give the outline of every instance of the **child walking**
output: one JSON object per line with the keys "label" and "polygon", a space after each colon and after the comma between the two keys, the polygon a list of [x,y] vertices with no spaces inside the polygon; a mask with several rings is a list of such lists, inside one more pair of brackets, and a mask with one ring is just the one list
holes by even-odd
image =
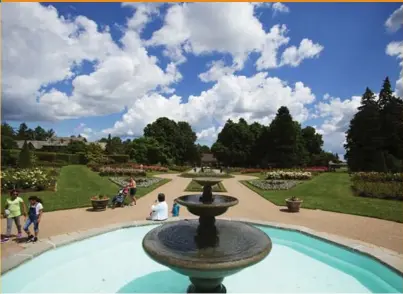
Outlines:
{"label": "child walking", "polygon": [[18,191],[12,190],[10,193],[10,198],[7,199],[5,205],[5,210],[4,214],[7,218],[7,227],[6,234],[0,243],[5,243],[10,239],[13,222],[15,223],[18,231],[17,238],[22,238],[21,223],[21,206],[23,211],[23,215],[26,216],[26,208],[25,204],[23,200],[19,195]]}
{"label": "child walking", "polygon": [[[36,196],[30,196],[28,199],[30,203],[30,205],[28,215],[26,222],[24,226],[24,230],[26,233],[28,237],[27,242],[35,242],[38,240],[39,226],[43,212],[43,207],[41,199],[40,199]],[[34,226],[34,235],[30,234],[29,228],[32,223]]]}

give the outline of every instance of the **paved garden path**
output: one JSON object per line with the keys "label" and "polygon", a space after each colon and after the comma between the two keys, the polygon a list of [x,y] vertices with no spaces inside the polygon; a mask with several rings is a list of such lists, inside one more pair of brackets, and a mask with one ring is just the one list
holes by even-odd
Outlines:
{"label": "paved garden path", "polygon": [[[223,183],[228,192],[223,194],[229,194],[238,198],[240,202],[237,206],[230,208],[224,216],[229,217],[245,218],[304,226],[319,231],[335,234],[370,243],[403,253],[403,224],[377,219],[317,210],[302,209],[299,213],[288,213],[283,211],[285,207],[278,207],[243,185],[238,181],[253,178],[253,177],[241,175],[230,179],[224,179]],[[45,212],[41,224],[40,238],[42,238],[80,230],[104,226],[109,224],[137,220],[144,220],[149,213],[150,207],[154,202],[159,191],[165,193],[170,208],[174,199],[181,195],[190,194],[184,191],[185,187],[190,183],[191,179],[179,177],[175,174],[165,174],[160,176],[173,180],[139,199],[136,206],[130,207],[111,209],[101,212],[92,212],[86,208],[49,212]],[[18,252],[23,248],[12,241],[2,245],[2,257]],[[181,208],[181,217],[185,217],[190,215],[185,208]],[[4,218],[2,224],[3,232],[6,226]]]}

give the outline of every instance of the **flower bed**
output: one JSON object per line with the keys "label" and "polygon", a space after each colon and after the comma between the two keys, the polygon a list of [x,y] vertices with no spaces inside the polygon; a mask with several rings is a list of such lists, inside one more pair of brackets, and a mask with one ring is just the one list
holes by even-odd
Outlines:
{"label": "flower bed", "polygon": [[2,190],[10,190],[16,188],[16,189],[41,191],[44,190],[52,190],[55,188],[58,172],[57,170],[51,169],[34,168],[32,169],[9,169],[2,171],[1,176]]}
{"label": "flower bed", "polygon": [[232,178],[233,176],[224,173],[206,172],[199,172],[197,173],[184,173],[180,174],[181,177],[190,178],[206,177],[207,178]]}
{"label": "flower bed", "polygon": [[[141,187],[146,188],[151,186],[163,180],[162,178],[152,177],[150,178],[137,178],[135,179],[137,187]],[[123,187],[127,186],[129,182],[129,178],[123,177],[110,177],[109,179],[114,183],[121,187]]]}
{"label": "flower bed", "polygon": [[289,171],[277,170],[275,171],[271,171],[266,173],[266,179],[269,180],[308,180],[312,178],[312,176],[311,172],[299,171]]}
{"label": "flower bed", "polygon": [[353,173],[352,176],[352,181],[361,180],[371,182],[403,182],[403,174],[399,173],[388,173],[368,172],[359,172],[357,173]]}
{"label": "flower bed", "polygon": [[296,186],[299,182],[300,181],[288,180],[252,180],[248,181],[248,183],[255,187],[260,189],[263,190],[287,190],[292,188]]}
{"label": "flower bed", "polygon": [[[143,170],[151,172],[168,172],[168,168],[161,166],[143,165],[142,168]],[[131,167],[135,169],[141,169],[141,165],[139,164],[129,164],[130,166]]]}
{"label": "flower bed", "polygon": [[309,172],[325,172],[329,171],[328,167],[324,166],[315,166],[313,167],[308,167],[304,169],[304,171]]}
{"label": "flower bed", "polygon": [[364,197],[379,198],[386,199],[403,200],[403,181],[402,174],[398,173],[388,173],[366,172],[361,172],[357,173],[353,173],[351,177],[352,187],[356,195]]}
{"label": "flower bed", "polygon": [[131,168],[124,168],[116,167],[105,166],[107,167],[102,167],[98,170],[100,175],[103,176],[128,176],[145,177],[147,173],[143,170]]}
{"label": "flower bed", "polygon": [[269,171],[266,169],[250,168],[246,169],[242,169],[240,172],[243,174],[252,173],[263,173]]}

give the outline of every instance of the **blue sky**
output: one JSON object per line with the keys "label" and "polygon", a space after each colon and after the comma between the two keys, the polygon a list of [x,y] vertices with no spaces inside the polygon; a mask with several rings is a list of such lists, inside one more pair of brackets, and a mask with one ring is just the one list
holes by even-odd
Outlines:
{"label": "blue sky", "polygon": [[[76,3],[16,4],[6,3],[3,10],[3,35],[3,42],[11,45],[3,54],[3,93],[2,118],[16,127],[23,120],[30,126],[40,125],[53,129],[61,136],[81,133],[93,141],[109,133],[121,136],[139,135],[146,124],[163,115],[176,119],[188,120],[198,134],[200,143],[211,144],[227,118],[245,118],[268,124],[279,106],[285,104],[303,125],[315,125],[324,136],[326,149],[341,153],[344,139],[345,124],[355,112],[359,98],[367,86],[377,93],[384,78],[388,75],[393,85],[401,79],[401,67],[402,53],[396,52],[401,44],[400,19],[402,5],[398,3],[280,3],[257,6],[247,3],[184,4],[154,6],[150,4],[136,4],[123,6],[119,3]],[[209,70],[213,62],[221,62],[215,69],[224,69],[228,71],[203,81],[198,75]],[[270,65],[263,68],[257,66],[264,52],[275,59],[265,58]],[[18,23],[18,18],[28,14],[24,24]],[[26,65],[29,69],[22,70],[15,63]],[[181,56],[165,53],[175,51]]]}

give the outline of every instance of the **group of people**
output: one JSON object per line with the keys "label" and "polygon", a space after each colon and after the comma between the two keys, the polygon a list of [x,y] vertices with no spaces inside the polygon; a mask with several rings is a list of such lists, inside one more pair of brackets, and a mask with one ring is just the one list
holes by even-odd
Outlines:
{"label": "group of people", "polygon": [[[18,239],[22,238],[22,229],[24,230],[27,236],[26,242],[36,242],[38,239],[39,230],[39,226],[43,213],[43,205],[41,199],[36,196],[30,196],[28,199],[29,203],[29,207],[28,209],[23,199],[19,195],[18,191],[12,190],[10,193],[10,197],[6,199],[4,215],[7,219],[7,226],[6,233],[1,239],[1,244],[9,241],[11,236],[12,226],[14,222],[18,231],[17,237]],[[23,227],[21,225],[21,219],[23,216],[25,219],[25,223]],[[31,234],[30,229],[31,224],[34,228],[34,234]]]}
{"label": "group of people", "polygon": [[[13,223],[16,225],[18,234],[17,235],[17,239],[22,239],[22,230],[24,230],[27,236],[26,242],[35,242],[38,240],[39,228],[44,209],[42,200],[36,196],[31,196],[28,198],[29,204],[28,209],[24,201],[19,195],[18,190],[11,190],[9,198],[6,199],[4,215],[7,219],[7,225],[6,234],[2,236],[1,243],[5,243],[10,240]],[[145,219],[156,221],[163,221],[168,219],[168,206],[163,193],[159,193],[157,199],[152,207],[149,216]],[[128,185],[123,188],[112,200],[112,208],[114,208],[118,205],[124,206],[125,198],[129,195],[131,200],[129,205],[136,205],[136,183],[134,179],[130,178]],[[175,202],[171,211],[173,217],[179,216],[180,206]],[[25,223],[23,227],[21,225],[21,218],[25,217]],[[29,228],[33,225],[34,232],[32,235]]]}

